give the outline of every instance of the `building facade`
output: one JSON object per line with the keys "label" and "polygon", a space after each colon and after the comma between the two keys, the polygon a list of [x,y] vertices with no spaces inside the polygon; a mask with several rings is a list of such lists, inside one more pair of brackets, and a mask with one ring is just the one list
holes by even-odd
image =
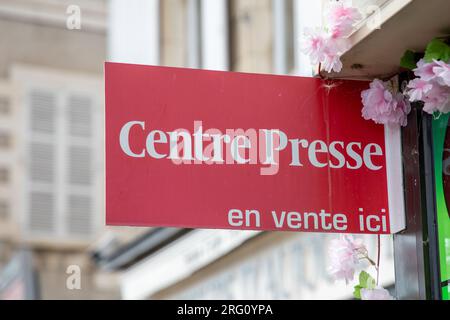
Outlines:
{"label": "building facade", "polygon": [[[84,298],[117,298],[117,290],[109,286],[96,271],[87,248],[103,229],[103,98],[103,62],[106,56],[107,6],[106,1],[60,1],[44,0],[14,1],[2,0],[0,6],[0,145],[0,296],[7,297],[9,291],[17,298],[61,299]],[[67,280],[71,273],[70,266],[77,266],[81,274],[81,289],[68,290]],[[17,286],[13,280],[22,277],[23,272],[16,276],[10,274],[16,265],[22,265],[30,281],[19,281]],[[24,249],[28,258],[22,258]]]}

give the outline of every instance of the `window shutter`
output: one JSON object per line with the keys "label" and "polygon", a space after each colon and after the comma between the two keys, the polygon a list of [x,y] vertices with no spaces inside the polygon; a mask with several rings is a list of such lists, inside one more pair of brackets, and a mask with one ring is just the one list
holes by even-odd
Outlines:
{"label": "window shutter", "polygon": [[29,152],[31,160],[30,165],[30,177],[31,181],[35,182],[39,182],[54,183],[54,178],[55,162],[54,147],[52,144],[48,143],[32,142],[30,145],[30,150]]}
{"label": "window shutter", "polygon": [[92,210],[91,197],[87,195],[69,195],[68,214],[67,219],[68,225],[68,229],[69,233],[77,235],[89,235],[92,230]]}
{"label": "window shutter", "polygon": [[55,214],[54,197],[52,193],[48,192],[42,192],[32,191],[30,195],[30,202],[31,212],[29,222],[29,227],[32,232],[36,234],[52,234],[55,230]]}
{"label": "window shutter", "polygon": [[69,167],[69,173],[68,175],[70,184],[75,185],[89,186],[91,183],[91,179],[92,173],[91,167],[92,157],[91,152],[91,148],[86,146],[71,146],[68,148],[69,158],[68,156]]}
{"label": "window shutter", "polygon": [[68,192],[66,196],[66,206],[65,228],[69,235],[78,236],[89,236],[93,231],[93,202],[96,195],[93,189],[93,178],[94,174],[93,170],[94,156],[92,150],[94,143],[92,131],[93,125],[93,101],[91,97],[86,94],[81,94],[77,93],[68,95],[66,102],[66,118],[68,130],[66,151],[67,157],[67,187]]}
{"label": "window shutter", "polygon": [[102,150],[102,139],[103,129],[101,101],[102,79],[60,73],[53,78],[46,72],[42,73],[26,70],[15,80],[22,85],[21,90],[24,103],[22,148],[26,166],[25,173],[21,179],[24,184],[22,220],[23,220],[24,235],[31,240],[43,241],[60,239],[62,243],[69,241],[83,242],[91,240],[99,228],[102,219],[103,177],[103,154],[94,150]]}
{"label": "window shutter", "polygon": [[54,133],[55,129],[55,113],[56,111],[55,98],[53,94],[47,92],[37,91],[33,91],[30,96],[31,104],[31,127],[33,132],[40,133]]}
{"label": "window shutter", "polygon": [[56,202],[54,191],[55,187],[56,163],[55,145],[54,141],[56,128],[56,98],[55,94],[49,91],[37,89],[31,91],[28,97],[29,99],[28,122],[29,124],[28,139],[26,146],[28,163],[27,172],[28,193],[27,214],[27,225],[29,232],[33,235],[44,235],[53,233],[56,229]]}
{"label": "window shutter", "polygon": [[81,96],[70,96],[68,103],[68,118],[70,131],[70,135],[77,137],[90,137],[92,128],[92,107],[90,98],[85,96]]}

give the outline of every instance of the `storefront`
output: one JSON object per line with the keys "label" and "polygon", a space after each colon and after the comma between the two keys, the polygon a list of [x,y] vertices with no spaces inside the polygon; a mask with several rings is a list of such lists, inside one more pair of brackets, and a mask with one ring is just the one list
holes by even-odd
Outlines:
{"label": "storefront", "polygon": [[[146,246],[139,242],[104,263],[122,271],[121,289],[123,297],[129,299],[197,299],[212,298],[299,299],[304,297],[328,299],[351,298],[351,292],[333,284],[326,271],[326,249],[333,236],[322,234],[312,234],[195,230],[160,242]],[[414,104],[408,119],[408,126],[401,130],[401,143],[397,146],[401,154],[404,176],[398,175],[403,187],[406,229],[384,238],[381,244],[381,276],[383,286],[392,288],[395,281],[395,296],[399,299],[448,299],[450,224],[446,201],[449,160],[450,144],[447,136],[448,116],[434,118],[423,113],[421,104]],[[375,0],[371,1],[354,1],[360,10],[366,13],[366,17],[350,37],[351,47],[342,57],[344,67],[340,73],[321,73],[315,75],[324,77],[330,90],[340,85],[340,79],[363,80],[392,79],[400,88],[412,75],[400,67],[400,59],[406,50],[423,51],[429,41],[434,38],[447,36],[448,15],[443,12],[450,12],[450,2],[443,0],[424,1],[418,0]],[[310,21],[300,9],[307,7],[307,1],[295,1],[296,15],[296,26],[300,28],[319,25],[321,21]],[[374,237],[366,236],[373,252],[376,246]],[[137,247],[141,250],[139,255],[130,255]],[[302,65],[301,75],[307,75]]]}

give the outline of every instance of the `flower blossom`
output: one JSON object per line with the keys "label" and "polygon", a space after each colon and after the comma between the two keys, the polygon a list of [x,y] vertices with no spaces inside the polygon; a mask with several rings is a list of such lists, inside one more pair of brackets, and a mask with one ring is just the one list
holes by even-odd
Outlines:
{"label": "flower blossom", "polygon": [[311,63],[316,64],[321,63],[326,72],[332,72],[330,71],[340,72],[343,66],[340,58],[343,53],[347,50],[349,45],[347,39],[334,39],[322,31],[311,29],[305,29],[305,41],[303,44],[303,52],[309,56]]}
{"label": "flower blossom", "polygon": [[394,299],[387,290],[381,287],[377,287],[373,289],[368,289],[362,288],[360,292],[361,292],[361,300],[392,300]]}
{"label": "flower blossom", "polygon": [[438,77],[437,81],[442,85],[450,86],[450,64],[446,63],[442,61],[436,61],[434,62],[438,65],[433,67],[433,70],[434,74]]}
{"label": "flower blossom", "polygon": [[324,49],[324,55],[325,57],[323,61],[322,60],[324,70],[328,73],[332,71],[339,72],[341,71],[343,66],[342,62],[340,58],[343,53],[347,50],[348,46],[348,41],[345,39],[329,39]]}
{"label": "flower blossom", "polygon": [[355,271],[359,263],[359,256],[367,251],[362,239],[355,239],[349,235],[343,235],[341,238],[332,240],[329,249],[330,265],[329,272],[336,280],[343,279],[348,283],[349,281],[353,280]]}
{"label": "flower blossom", "polygon": [[433,70],[435,67],[439,67],[439,66],[436,62],[428,63],[423,59],[421,59],[417,64],[417,68],[413,70],[415,75],[421,79],[425,81],[430,81],[435,79],[436,75]]}
{"label": "flower blossom", "polygon": [[442,86],[437,83],[434,83],[432,88],[425,96],[422,100],[424,103],[424,111],[430,114],[437,112],[446,113],[450,112],[450,87],[446,86]]}
{"label": "flower blossom", "polygon": [[361,94],[363,106],[362,113],[363,118],[367,120],[370,119],[379,124],[388,124],[393,125],[398,124],[403,126],[407,126],[407,116],[411,110],[411,105],[404,95],[400,93],[395,94],[390,91],[386,83],[376,78],[370,85],[369,89],[363,91]]}
{"label": "flower blossom", "polygon": [[411,89],[409,92],[410,100],[411,102],[415,101],[420,100],[433,88],[432,84],[424,80],[420,79],[415,79],[411,81],[408,83],[407,88]]}
{"label": "flower blossom", "polygon": [[346,37],[350,35],[354,28],[354,24],[358,21],[362,19],[362,16],[358,9],[352,7],[348,7],[341,3],[336,3],[331,6],[328,16],[328,19],[330,27],[331,34],[333,38],[342,37]]}
{"label": "flower blossom", "polygon": [[326,32],[324,29],[315,30],[306,28],[304,33],[305,39],[302,47],[302,52],[308,55],[312,64],[322,64],[325,72],[340,72],[343,66],[340,58],[344,52],[348,49],[349,44],[346,38],[349,36],[355,23],[363,17],[361,15],[357,8],[346,6],[341,3],[332,4],[328,17],[329,24]]}
{"label": "flower blossom", "polygon": [[305,37],[305,40],[303,44],[303,52],[308,55],[310,59],[312,64],[317,64],[325,60],[325,50],[327,39],[326,40],[327,35],[323,31],[307,28],[304,33]]}
{"label": "flower blossom", "polygon": [[407,87],[408,89],[407,93],[411,102],[420,101],[424,101],[424,111],[430,114],[437,112],[445,113],[450,112],[450,65],[442,61],[433,60],[433,62],[428,63],[423,59],[417,63],[417,68],[413,70],[415,75],[419,78],[410,81]]}

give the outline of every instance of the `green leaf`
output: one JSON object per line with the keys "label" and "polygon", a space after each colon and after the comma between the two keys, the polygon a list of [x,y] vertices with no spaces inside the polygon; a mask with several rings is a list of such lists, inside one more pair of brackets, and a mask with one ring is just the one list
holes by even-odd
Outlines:
{"label": "green leaf", "polygon": [[374,289],[376,285],[376,281],[375,280],[370,274],[365,271],[362,271],[359,276],[359,286],[361,286],[363,288],[370,289]]}
{"label": "green leaf", "polygon": [[416,68],[416,61],[415,54],[413,51],[409,50],[407,50],[401,59],[400,66],[407,69],[412,70]]}
{"label": "green leaf", "polygon": [[368,280],[370,276],[366,271],[362,271],[359,276],[359,285],[364,288],[367,288],[367,280]]}
{"label": "green leaf", "polygon": [[450,59],[450,46],[448,45],[443,41],[439,39],[434,39],[429,43],[425,52],[425,56],[424,58],[426,62],[431,62],[434,60],[439,60],[443,61],[447,63]]}
{"label": "green leaf", "polygon": [[357,286],[354,286],[354,290],[353,295],[356,299],[361,299],[361,289],[363,289],[363,287],[359,285],[355,285]]}

